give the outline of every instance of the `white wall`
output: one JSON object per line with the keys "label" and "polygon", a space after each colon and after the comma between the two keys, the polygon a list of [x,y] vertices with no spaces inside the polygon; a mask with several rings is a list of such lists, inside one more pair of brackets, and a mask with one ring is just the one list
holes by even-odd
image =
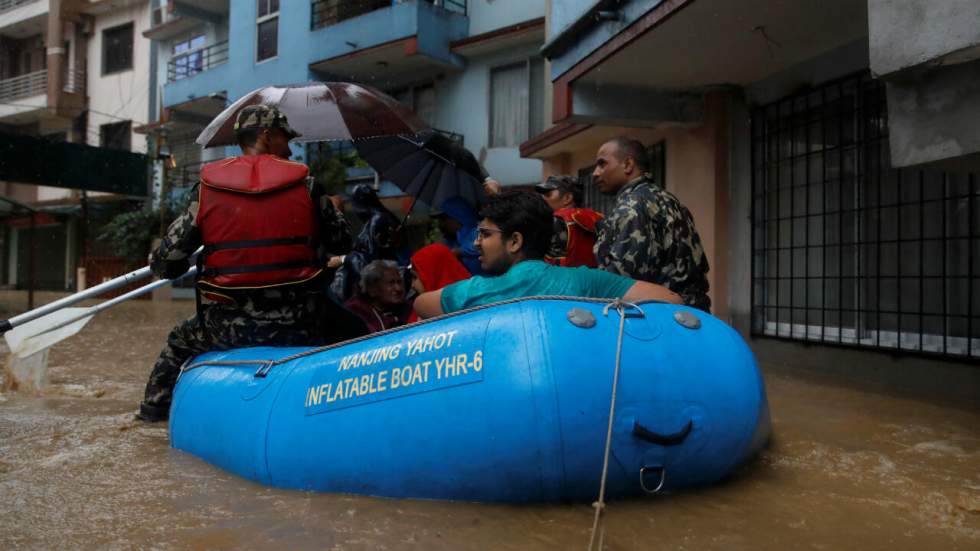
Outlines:
{"label": "white wall", "polygon": [[[100,125],[131,120],[133,128],[147,123],[148,109],[151,41],[143,36],[143,32],[150,26],[150,8],[147,2],[128,7],[115,9],[107,13],[96,16],[94,30],[88,41],[87,70],[87,94],[89,98],[89,115],[87,137],[87,144],[99,146]],[[131,21],[134,23],[133,69],[103,76],[102,71],[102,31]],[[147,152],[145,135],[133,133],[131,137],[131,150],[140,153]]]}
{"label": "white wall", "polygon": [[[463,73],[447,75],[445,79],[436,83],[436,99],[438,108],[433,126],[464,135],[464,145],[478,157],[482,149],[487,148],[489,137],[489,94],[491,69],[526,60],[537,53],[540,43],[493,53],[485,56],[470,58],[466,69]],[[540,182],[543,164],[538,159],[521,159],[518,148],[489,148],[486,152],[485,168],[495,178],[505,184],[527,184]],[[545,121],[551,120],[545,113]]]}
{"label": "white wall", "polygon": [[467,0],[467,13],[470,20],[470,36],[481,34],[500,28],[505,27],[533,19],[544,17],[546,12],[546,0]]}

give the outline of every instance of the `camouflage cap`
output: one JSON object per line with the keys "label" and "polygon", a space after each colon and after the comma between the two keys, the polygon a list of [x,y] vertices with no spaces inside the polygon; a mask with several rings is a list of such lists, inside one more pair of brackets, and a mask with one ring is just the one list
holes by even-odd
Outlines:
{"label": "camouflage cap", "polygon": [[567,175],[552,175],[547,178],[546,181],[536,185],[535,190],[542,194],[546,194],[553,190],[557,189],[564,193],[572,193],[576,204],[581,204],[584,191],[584,185],[577,178]]}
{"label": "camouflage cap", "polygon": [[252,129],[278,128],[283,130],[291,139],[302,136],[289,126],[286,116],[276,108],[271,106],[259,104],[257,105],[250,105],[245,107],[239,111],[234,127],[235,132]]}

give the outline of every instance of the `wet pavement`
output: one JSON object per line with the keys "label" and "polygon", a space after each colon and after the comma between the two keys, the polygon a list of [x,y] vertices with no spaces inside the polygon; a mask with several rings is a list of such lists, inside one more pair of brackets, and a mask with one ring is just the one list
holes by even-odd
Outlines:
{"label": "wet pavement", "polygon": [[[98,316],[78,335],[52,348],[49,358],[49,384],[38,395],[12,391],[0,392],[0,549],[102,548],[114,549],[586,549],[593,512],[587,504],[517,506],[383,499],[271,489],[237,478],[169,447],[165,425],[146,425],[132,421],[145,379],[171,325],[194,311],[191,302],[129,302]],[[607,518],[607,549],[980,549],[980,409],[951,406],[873,392],[764,367],[776,434],[772,446],[728,481],[713,487],[658,497],[611,502]],[[24,309],[23,295],[0,293],[0,316]]]}

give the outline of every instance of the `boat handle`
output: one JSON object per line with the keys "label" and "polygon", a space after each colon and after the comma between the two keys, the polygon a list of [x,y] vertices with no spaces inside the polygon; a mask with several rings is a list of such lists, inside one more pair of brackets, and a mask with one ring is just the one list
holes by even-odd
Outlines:
{"label": "boat handle", "polygon": [[[645,466],[640,468],[640,486],[643,491],[649,494],[655,494],[661,491],[665,483],[666,471],[666,467],[651,467]],[[646,486],[645,479],[646,471],[658,470],[660,474],[658,484],[655,488],[651,489]]]}
{"label": "boat handle", "polygon": [[691,432],[693,428],[693,421],[689,420],[682,430],[676,433],[670,434],[660,434],[652,431],[641,425],[638,421],[634,421],[632,431],[633,435],[645,441],[663,446],[671,446],[681,444]]}

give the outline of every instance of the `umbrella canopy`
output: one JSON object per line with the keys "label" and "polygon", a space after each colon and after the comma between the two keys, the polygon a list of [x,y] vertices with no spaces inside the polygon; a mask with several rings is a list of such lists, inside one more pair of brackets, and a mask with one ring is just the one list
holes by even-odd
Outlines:
{"label": "umbrella canopy", "polygon": [[338,140],[357,140],[382,136],[413,135],[429,127],[409,109],[391,97],[369,86],[339,82],[326,82],[279,86],[266,86],[243,96],[219,114],[199,135],[195,142],[206,147],[237,145],[234,127],[239,111],[248,105],[261,104],[277,107],[288,119],[289,125],[300,134],[294,141],[307,142]]}
{"label": "umbrella canopy", "polygon": [[486,174],[471,152],[442,134],[432,130],[425,130],[414,136],[395,136],[357,141],[355,146],[362,157],[386,179],[392,182],[408,194],[434,208],[439,208],[446,199],[459,196],[476,209],[486,198],[483,185]]}

